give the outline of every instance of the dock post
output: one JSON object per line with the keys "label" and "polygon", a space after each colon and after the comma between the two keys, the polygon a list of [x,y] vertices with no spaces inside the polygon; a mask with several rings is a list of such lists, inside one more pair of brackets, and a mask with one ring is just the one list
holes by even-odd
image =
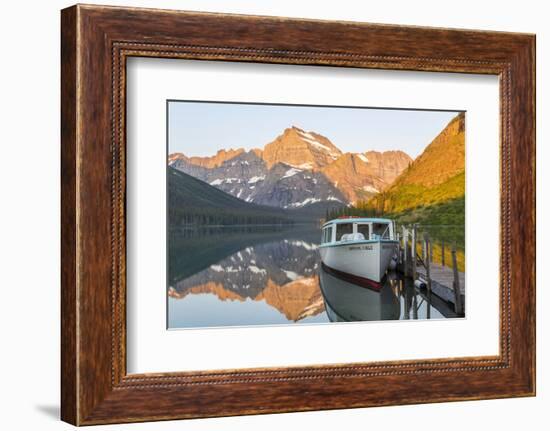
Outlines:
{"label": "dock post", "polygon": [[407,229],[404,225],[402,228],[403,234],[403,271],[405,276],[409,275],[408,274],[408,233]]}
{"label": "dock post", "polygon": [[416,224],[413,224],[412,230],[411,247],[411,273],[413,281],[413,284],[416,279],[417,275],[416,260],[417,262],[416,255],[416,243],[417,241],[416,236],[417,232],[416,231],[417,229]]}
{"label": "dock post", "polygon": [[426,301],[426,319],[431,319],[431,292],[429,291],[427,292]]}
{"label": "dock post", "polygon": [[453,270],[454,276],[453,287],[455,299],[455,314],[461,315],[464,313],[461,294],[460,287],[459,279],[457,262],[456,253],[456,244],[453,244],[451,250]]}
{"label": "dock post", "polygon": [[421,244],[422,248],[421,253],[422,251],[422,262],[426,263],[425,262],[427,253],[426,254],[426,250],[425,241],[422,241]]}
{"label": "dock post", "polygon": [[418,305],[417,294],[415,290],[412,290],[412,302],[413,318],[414,320],[418,320]]}
{"label": "dock post", "polygon": [[401,280],[402,291],[404,306],[404,313],[403,317],[405,321],[410,319],[410,289],[407,289],[405,280]]}
{"label": "dock post", "polygon": [[443,239],[441,242],[441,263],[444,268],[445,265],[445,242]]}
{"label": "dock post", "polygon": [[400,265],[401,263],[401,247],[400,234],[398,233],[396,233],[396,238],[398,243],[397,260],[397,265]]}
{"label": "dock post", "polygon": [[429,237],[427,233],[424,233],[424,240],[426,249],[427,257],[428,257],[425,262],[426,271],[427,283],[427,291],[430,296],[432,289],[432,287],[430,269],[430,257],[432,252],[431,251],[431,246]]}

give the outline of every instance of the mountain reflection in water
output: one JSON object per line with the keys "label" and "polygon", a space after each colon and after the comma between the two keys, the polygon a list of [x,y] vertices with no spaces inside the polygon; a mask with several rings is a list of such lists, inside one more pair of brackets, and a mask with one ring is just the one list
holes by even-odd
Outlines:
{"label": "mountain reflection in water", "polygon": [[183,328],[315,323],[355,321],[444,318],[417,290],[400,279],[397,274],[389,274],[382,290],[378,292],[346,282],[322,270],[317,250],[320,235],[318,227],[309,227],[288,229],[270,227],[244,228],[217,228],[171,232],[169,254],[168,321],[170,329]]}

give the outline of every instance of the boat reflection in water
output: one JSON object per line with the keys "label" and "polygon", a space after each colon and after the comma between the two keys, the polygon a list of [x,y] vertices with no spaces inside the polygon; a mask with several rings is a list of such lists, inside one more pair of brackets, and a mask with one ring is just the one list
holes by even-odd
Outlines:
{"label": "boat reflection in water", "polygon": [[443,313],[433,306],[431,295],[424,294],[414,287],[411,281],[394,272],[388,273],[380,290],[374,290],[342,279],[330,273],[325,269],[321,267],[319,271],[320,288],[324,299],[327,316],[331,322],[344,322],[367,321],[422,319],[439,319],[447,317],[453,317],[443,310]]}
{"label": "boat reflection in water", "polygon": [[385,283],[381,290],[377,291],[355,284],[345,281],[321,268],[319,276],[320,280],[320,286],[325,303],[325,308],[330,321],[335,322],[362,321],[395,320],[399,319],[400,313],[400,302],[389,283]]}

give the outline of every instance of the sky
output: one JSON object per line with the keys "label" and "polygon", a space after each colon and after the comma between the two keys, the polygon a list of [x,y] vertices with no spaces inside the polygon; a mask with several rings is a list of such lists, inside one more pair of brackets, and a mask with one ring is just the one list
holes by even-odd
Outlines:
{"label": "sky", "polygon": [[248,150],[254,148],[262,148],[283,132],[286,127],[296,126],[306,131],[313,131],[326,137],[343,152],[353,152],[402,150],[414,158],[421,154],[423,150],[458,112],[454,111],[438,111],[337,107],[327,107],[292,105],[269,105],[180,101],[168,101],[168,139],[169,153],[181,152],[187,156],[212,156],[220,149],[241,148]]}

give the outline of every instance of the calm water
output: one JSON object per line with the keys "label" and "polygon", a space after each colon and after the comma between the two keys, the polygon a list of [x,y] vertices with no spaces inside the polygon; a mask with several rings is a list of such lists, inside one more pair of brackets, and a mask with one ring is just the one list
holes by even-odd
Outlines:
{"label": "calm water", "polygon": [[444,305],[430,300],[397,274],[389,274],[381,291],[377,292],[342,280],[327,273],[321,267],[317,249],[320,237],[320,228],[310,226],[289,229],[266,226],[250,228],[208,228],[171,232],[169,254],[168,328],[214,327],[227,326],[325,323],[332,322],[413,319],[438,319],[451,316]]}

